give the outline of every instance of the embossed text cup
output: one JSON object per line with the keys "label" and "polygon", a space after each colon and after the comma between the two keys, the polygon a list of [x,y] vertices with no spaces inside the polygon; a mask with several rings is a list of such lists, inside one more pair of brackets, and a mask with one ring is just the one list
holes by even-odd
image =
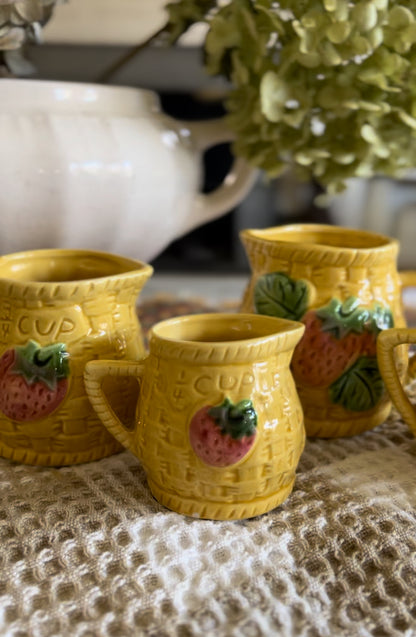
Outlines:
{"label": "embossed text cup", "polygon": [[[379,333],[387,328],[405,326],[402,303],[402,288],[416,283],[416,272],[397,272],[398,241],[388,237],[360,230],[320,224],[295,224],[259,230],[246,229],[240,234],[252,268],[252,275],[242,302],[241,311],[302,321],[305,326],[305,334],[295,350],[292,362],[292,370],[304,412],[306,433],[311,436],[329,437],[350,436],[372,428],[384,421],[391,409],[391,402],[382,380],[377,361],[376,343]],[[407,364],[406,349],[398,348],[398,374],[403,379]]]}
{"label": "embossed text cup", "polygon": [[[86,364],[85,385],[91,402],[108,430],[143,462],[151,491],[159,502],[178,513],[209,519],[239,519],[252,517],[270,510],[281,503],[292,492],[295,472],[305,441],[302,411],[289,365],[294,348],[303,334],[304,326],[296,322],[250,314],[203,314],[170,319],[159,323],[151,330],[149,346],[151,352],[143,363],[123,361],[94,361]],[[140,388],[135,425],[131,428],[120,422],[108,403],[102,381],[109,376],[113,378],[132,377],[138,380]]]}
{"label": "embossed text cup", "polygon": [[[99,358],[118,358],[141,359],[145,353],[140,326],[135,311],[136,297],[153,271],[149,265],[107,253],[82,250],[50,249],[10,254],[0,258],[0,455],[23,463],[58,466],[95,460],[120,450],[121,446],[102,425],[92,408],[84,389],[83,373],[86,361]],[[109,385],[109,399],[113,407],[127,415],[129,409],[130,383],[125,380]]]}

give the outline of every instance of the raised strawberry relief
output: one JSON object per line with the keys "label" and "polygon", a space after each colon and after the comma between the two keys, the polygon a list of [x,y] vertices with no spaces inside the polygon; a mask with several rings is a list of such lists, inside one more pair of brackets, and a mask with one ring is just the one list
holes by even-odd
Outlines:
{"label": "raised strawberry relief", "polygon": [[224,467],[232,465],[244,458],[254,444],[257,428],[257,414],[250,399],[244,399],[234,405],[230,399],[226,398],[221,404],[216,406],[205,406],[195,413],[191,421],[189,434],[191,446],[198,457],[209,466]]}
{"label": "raised strawberry relief", "polygon": [[337,299],[332,299],[327,306],[311,310],[302,318],[306,328],[304,336],[296,349],[292,362],[292,369],[296,379],[303,384],[310,386],[329,386],[335,381],[362,356],[367,357],[376,357],[376,346],[377,336],[381,329],[392,326],[392,316],[388,309],[377,306],[373,308],[363,307],[355,296],[350,298],[343,302]]}
{"label": "raised strawberry relief", "polygon": [[358,298],[352,296],[343,301],[333,297],[326,306],[307,310],[308,300],[308,286],[305,281],[291,279],[286,273],[274,272],[258,278],[254,293],[255,306],[258,313],[289,319],[302,321],[306,328],[302,339],[295,349],[291,367],[297,385],[315,388],[328,388],[329,401],[351,411],[357,412],[373,409],[384,393],[384,385],[378,368],[376,343],[379,331],[393,327],[393,317],[389,308],[375,303],[371,307],[362,305]]}
{"label": "raised strawberry relief", "polygon": [[42,347],[34,341],[30,340],[26,345],[7,350],[0,358],[0,410],[6,417],[18,422],[31,422],[45,418],[58,408],[66,395],[68,388],[68,379],[69,373],[68,354],[63,343],[57,343]]}

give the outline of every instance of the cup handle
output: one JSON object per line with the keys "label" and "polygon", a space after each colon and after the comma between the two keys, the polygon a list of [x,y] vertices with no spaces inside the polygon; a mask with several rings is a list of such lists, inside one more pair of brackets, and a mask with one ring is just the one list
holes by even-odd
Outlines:
{"label": "cup handle", "polygon": [[394,349],[400,345],[416,343],[416,328],[405,328],[393,328],[381,331],[377,338],[377,353],[379,368],[385,384],[393,402],[414,434],[416,436],[416,410],[407,396],[400,379],[395,362]]}
{"label": "cup handle", "polygon": [[[243,200],[251,189],[260,171],[250,166],[243,158],[237,158],[220,186],[208,194],[199,193],[194,204],[194,213],[187,221],[187,225],[182,231],[187,232],[200,225],[204,224],[217,218],[226,212],[230,211]],[[203,121],[193,121],[184,123],[189,131],[193,145],[197,150],[202,152],[213,146],[234,141],[235,135],[226,124],[226,117]]]}
{"label": "cup handle", "polygon": [[118,418],[111,407],[104,392],[102,387],[104,378],[109,376],[118,377],[132,377],[136,379],[140,387],[144,372],[144,362],[124,361],[94,360],[86,363],[84,374],[84,378],[85,388],[90,401],[97,415],[107,429],[124,447],[134,451],[134,442],[137,423],[132,430],[127,428]]}

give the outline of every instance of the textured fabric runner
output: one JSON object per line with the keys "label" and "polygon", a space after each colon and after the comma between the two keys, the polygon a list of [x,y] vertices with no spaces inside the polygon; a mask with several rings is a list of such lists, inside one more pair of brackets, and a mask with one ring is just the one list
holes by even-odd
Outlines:
{"label": "textured fabric runner", "polygon": [[[164,508],[151,497],[140,463],[127,451],[93,463],[56,469],[24,466],[0,459],[0,634],[9,637],[183,637],[212,636],[258,637],[278,635],[284,637],[410,637],[416,634],[416,441],[395,411],[384,425],[354,438],[333,440],[308,440],[298,470],[294,491],[284,504],[264,516],[240,522],[212,522],[183,517]],[[149,317],[150,306],[141,311],[144,321]],[[168,316],[177,310],[164,307]],[[416,382],[411,392],[416,401]]]}

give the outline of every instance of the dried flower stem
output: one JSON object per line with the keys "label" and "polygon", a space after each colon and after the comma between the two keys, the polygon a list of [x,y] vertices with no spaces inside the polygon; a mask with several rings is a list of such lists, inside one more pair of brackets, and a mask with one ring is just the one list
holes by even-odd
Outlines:
{"label": "dried flower stem", "polygon": [[166,24],[144,41],[135,46],[125,53],[108,67],[95,81],[99,83],[108,83],[113,77],[120,70],[140,53],[144,49],[151,45],[158,37],[167,32],[168,22]]}

